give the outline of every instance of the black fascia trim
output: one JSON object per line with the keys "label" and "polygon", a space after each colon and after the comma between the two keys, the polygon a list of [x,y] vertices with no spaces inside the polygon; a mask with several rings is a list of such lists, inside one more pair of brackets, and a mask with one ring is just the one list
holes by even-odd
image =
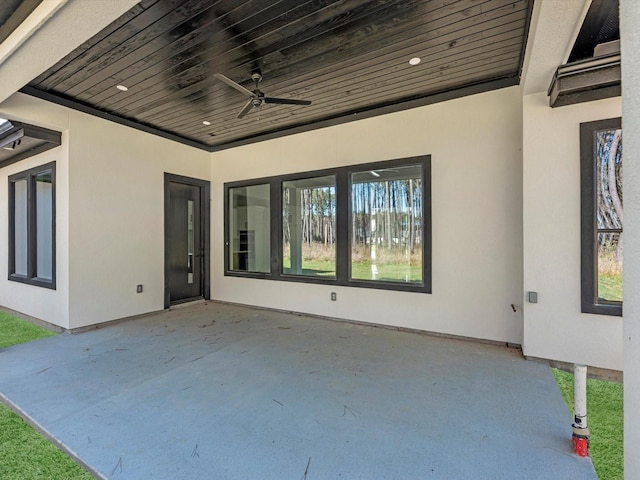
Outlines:
{"label": "black fascia trim", "polygon": [[209,146],[200,142],[193,140],[141,123],[101,110],[97,108],[73,99],[41,90],[27,85],[19,90],[19,92],[53,103],[63,106],[119,124],[189,146],[207,151],[211,151]]}
{"label": "black fascia trim", "polygon": [[[229,182],[224,184],[224,275],[231,277],[274,280],[303,283],[365,288],[422,293],[432,293],[432,237],[431,214],[431,155],[422,155],[404,158],[379,161],[284,175]],[[351,195],[350,175],[363,170],[387,168],[413,164],[422,164],[423,204],[423,281],[420,285],[395,282],[356,280],[350,279],[350,258],[351,216],[350,209]],[[288,181],[325,176],[334,175],[336,179],[336,265],[336,277],[332,278],[285,274],[281,272],[280,259],[283,253],[282,236],[282,183]],[[267,273],[263,272],[247,272],[229,269],[228,249],[229,243],[229,190],[233,188],[263,185],[270,185],[271,271]],[[274,219],[273,212],[279,213]]]}
{"label": "black fascia trim", "polygon": [[528,41],[530,36],[531,21],[533,13],[533,6],[535,0],[530,0],[526,17],[524,35],[520,57],[518,73],[518,84],[521,81],[524,68],[524,64],[527,48]]}
{"label": "black fascia trim", "polygon": [[547,92],[549,99],[549,105],[554,108],[569,105],[614,97],[621,95],[621,58],[620,53],[611,54],[561,65],[557,68]]}
{"label": "black fascia trim", "polygon": [[595,247],[596,218],[595,213],[596,165],[594,161],[595,141],[595,132],[602,130],[622,128],[622,119],[619,117],[580,124],[580,166],[581,188],[581,313],[587,313],[617,316],[622,316],[622,302],[596,303],[597,281],[597,251]]}
{"label": "black fascia trim", "polygon": [[[201,215],[201,232],[202,236],[201,241],[203,251],[202,262],[202,284],[203,296],[205,300],[211,299],[210,244],[210,227],[211,223],[210,190],[210,181],[164,172],[164,237],[165,241],[164,252],[164,309],[169,308],[172,304],[170,297],[169,277],[170,273],[169,267],[170,263],[170,249],[167,241],[170,230],[170,183],[179,183],[192,186],[196,186],[200,188]],[[183,303],[191,299],[186,299],[183,301],[177,302],[173,302],[173,304]]]}
{"label": "black fascia trim", "polygon": [[[9,250],[8,267],[8,280],[55,290],[56,286],[56,181],[56,162],[54,161],[8,176],[8,198],[9,216],[8,241]],[[36,234],[35,202],[36,202],[32,184],[36,174],[51,170],[52,192],[52,220],[51,224],[52,236],[51,252],[52,256],[52,279],[48,280],[37,277],[36,254],[35,246],[37,241]],[[27,180],[27,275],[21,275],[14,273],[15,269],[15,183],[19,180]]]}
{"label": "black fascia trim", "polygon": [[425,106],[455,99],[518,85],[520,80],[518,74],[513,74],[482,81],[451,90],[447,90],[430,94],[426,96],[414,97],[358,110],[341,113],[325,119],[291,127],[286,127],[272,131],[212,146],[110,113],[76,100],[60,95],[44,91],[28,85],[22,88],[19,92],[32,96],[110,121],[189,146],[210,152],[216,152],[286,136],[338,125],[355,121]]}

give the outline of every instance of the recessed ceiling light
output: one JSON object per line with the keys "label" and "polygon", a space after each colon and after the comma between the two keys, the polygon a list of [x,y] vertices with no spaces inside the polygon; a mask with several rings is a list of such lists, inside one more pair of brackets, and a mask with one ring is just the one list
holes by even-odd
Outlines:
{"label": "recessed ceiling light", "polygon": [[207,126],[211,125],[211,122],[209,121],[203,121],[202,124]]}
{"label": "recessed ceiling light", "polygon": [[118,85],[115,87],[119,90],[125,92],[123,91],[128,91],[128,87],[127,87],[123,85]]}
{"label": "recessed ceiling light", "polygon": [[414,66],[419,64],[421,62],[421,58],[417,57],[414,57],[409,60],[409,64]]}

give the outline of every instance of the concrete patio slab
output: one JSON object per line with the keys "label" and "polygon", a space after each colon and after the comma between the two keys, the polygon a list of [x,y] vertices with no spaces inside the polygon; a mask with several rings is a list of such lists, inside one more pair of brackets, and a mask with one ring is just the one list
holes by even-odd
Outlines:
{"label": "concrete patio slab", "polygon": [[111,479],[449,479],[597,479],[591,461],[572,454],[570,416],[547,365],[524,360],[518,352],[507,348],[210,302],[176,309],[76,335],[66,334],[0,350],[0,391],[2,400],[31,420],[100,477]]}

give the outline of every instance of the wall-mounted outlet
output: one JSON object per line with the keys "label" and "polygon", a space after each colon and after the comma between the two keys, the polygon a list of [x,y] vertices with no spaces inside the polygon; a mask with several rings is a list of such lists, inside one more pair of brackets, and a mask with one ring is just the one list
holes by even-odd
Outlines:
{"label": "wall-mounted outlet", "polygon": [[538,303],[538,292],[537,292],[532,291],[528,292],[528,299],[529,303]]}
{"label": "wall-mounted outlet", "polygon": [[337,293],[335,292],[331,292],[331,301],[336,301],[337,299]]}
{"label": "wall-mounted outlet", "polygon": [[142,284],[138,284],[136,288],[136,292],[138,293],[142,293],[143,291],[143,286]]}

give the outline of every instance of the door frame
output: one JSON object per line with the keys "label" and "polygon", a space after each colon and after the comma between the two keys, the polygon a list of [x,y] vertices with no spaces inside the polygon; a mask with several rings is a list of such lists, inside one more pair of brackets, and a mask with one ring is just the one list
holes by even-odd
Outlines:
{"label": "door frame", "polygon": [[200,191],[200,214],[201,236],[202,253],[201,258],[201,289],[204,299],[210,300],[210,182],[205,180],[167,173],[165,171],[164,176],[164,309],[171,307],[169,279],[170,271],[170,199],[170,183],[176,183],[199,187]]}

